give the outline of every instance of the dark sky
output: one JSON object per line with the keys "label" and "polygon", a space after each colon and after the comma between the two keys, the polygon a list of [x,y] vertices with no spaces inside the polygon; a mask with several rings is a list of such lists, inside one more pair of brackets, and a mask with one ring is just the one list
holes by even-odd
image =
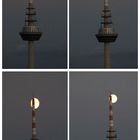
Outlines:
{"label": "dark sky", "polygon": [[[98,42],[95,36],[95,35],[98,31],[100,24],[102,11],[103,9],[103,0],[70,0],[70,66],[73,68],[102,68],[103,66],[103,44]],[[137,0],[109,0],[110,2],[110,7],[112,15],[112,20],[114,24],[115,31],[119,34],[117,39],[115,43],[111,45],[113,46],[111,47],[112,67],[115,68],[136,68],[137,66]]]}
{"label": "dark sky", "polygon": [[36,110],[37,118],[37,126],[38,138],[41,140],[66,140],[67,136],[67,101],[67,74],[63,72],[53,73],[48,72],[46,73],[35,73],[37,72],[30,73],[24,72],[26,73],[11,73],[7,72],[9,73],[3,73],[3,140],[10,140],[8,139],[16,140],[20,139],[21,140],[29,140],[31,137],[31,109],[29,105],[29,102],[32,96],[32,94],[37,97],[40,101],[40,107]]}
{"label": "dark sky", "polygon": [[[67,55],[66,57],[67,51],[66,42],[67,34],[66,29],[67,31],[66,22],[67,18],[66,17],[67,13],[66,12],[66,0],[34,0],[34,4],[36,8],[37,16],[38,23],[43,34],[40,40],[40,41],[34,43],[35,47],[36,64],[36,68],[65,68],[67,64],[66,63]],[[27,6],[27,0],[13,0],[11,1],[7,0],[3,0],[3,67],[6,68],[25,68],[27,65],[27,42],[22,41],[22,40],[19,35],[20,30],[21,31],[24,24],[25,14],[25,9]]]}
{"label": "dark sky", "polygon": [[110,90],[115,91],[118,98],[118,103],[113,104],[114,122],[118,137],[117,139],[121,140],[137,140],[137,73],[135,72],[91,72],[71,72],[70,77],[70,112],[71,121],[70,126],[70,134],[71,140],[91,140],[96,139],[101,140],[106,139],[107,132],[108,128],[108,95],[107,91]]}

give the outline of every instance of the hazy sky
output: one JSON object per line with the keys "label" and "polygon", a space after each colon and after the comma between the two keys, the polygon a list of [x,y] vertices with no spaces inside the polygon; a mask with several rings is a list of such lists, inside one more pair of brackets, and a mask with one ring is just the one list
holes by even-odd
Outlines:
{"label": "hazy sky", "polygon": [[30,140],[31,138],[31,109],[29,105],[29,102],[32,96],[33,95],[37,97],[40,101],[40,106],[37,111],[36,109],[37,128],[38,138],[41,140],[45,139],[48,140],[66,140],[67,136],[67,80],[67,74],[62,72],[55,73],[26,73],[28,72],[23,73],[19,72],[21,73],[4,73],[3,76],[3,140],[10,140],[8,139],[16,140],[20,139],[21,140]]}
{"label": "hazy sky", "polygon": [[[103,44],[98,42],[95,36],[96,32],[97,33],[100,26],[101,16],[103,8],[103,0],[70,0],[70,66],[73,68],[100,68],[104,66],[103,63]],[[136,68],[137,66],[137,0],[109,0],[113,24],[114,24],[115,31],[118,33],[118,37],[115,43],[113,43],[111,48],[112,60],[112,67],[115,68]]]}
{"label": "hazy sky", "polygon": [[[66,9],[66,0],[34,0],[34,4],[36,8],[37,16],[38,23],[43,34],[40,40],[40,41],[34,43],[35,47],[36,65],[34,65],[38,68],[65,68],[67,64],[66,65],[67,58],[66,54],[67,52],[66,41],[67,35],[66,28],[66,14],[67,16]],[[25,68],[27,65],[27,42],[23,41],[22,40],[19,35],[20,30],[21,31],[24,24],[25,15],[25,11],[27,6],[27,0],[13,0],[11,1],[7,0],[3,0],[3,67],[6,68]]]}
{"label": "hazy sky", "polygon": [[[103,8],[103,0],[70,0],[70,66],[73,68],[103,68],[103,44],[98,42],[95,35],[98,31],[100,24],[101,16]],[[66,68],[66,35],[67,37],[66,28],[66,0],[34,0],[35,5],[37,12],[37,17],[39,25],[43,33],[41,40],[35,43],[36,68]],[[112,68],[137,68],[137,0],[110,0],[110,4],[112,16],[112,20],[114,24],[114,28],[119,35],[115,43],[113,43],[111,48]],[[3,2],[3,66],[5,68],[25,68],[27,60],[27,47],[25,42],[20,38],[19,33],[24,23],[26,3],[27,0],[15,0],[11,1],[5,0]]]}
{"label": "hazy sky", "polygon": [[111,90],[117,92],[116,94],[118,97],[118,102],[113,105],[114,121],[115,129],[117,132],[118,139],[128,140],[137,140],[137,73],[133,72],[96,72],[90,73],[92,72],[71,72],[70,77],[70,114],[71,119],[70,128],[70,136],[71,140],[91,140],[96,139],[101,140],[106,139],[108,127],[108,96],[109,94],[105,91]]}

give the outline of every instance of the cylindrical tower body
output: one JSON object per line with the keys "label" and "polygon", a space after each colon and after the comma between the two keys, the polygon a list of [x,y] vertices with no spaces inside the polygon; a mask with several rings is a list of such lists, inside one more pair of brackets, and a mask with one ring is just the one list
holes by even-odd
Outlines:
{"label": "cylindrical tower body", "polygon": [[104,0],[104,8],[102,18],[103,18],[103,22],[101,22],[101,26],[99,30],[98,34],[96,34],[96,38],[97,38],[99,42],[104,43],[104,68],[111,68],[110,50],[110,43],[115,42],[115,41],[117,37],[117,35],[113,30],[111,18],[111,10],[109,8],[109,0]]}
{"label": "cylindrical tower body", "polygon": [[[109,5],[109,1],[108,0],[104,0],[104,29],[107,29],[105,31],[107,34],[107,30],[110,30],[110,27],[109,26],[111,22],[110,21],[110,14]],[[104,46],[104,68],[111,68],[111,64],[110,51],[110,43],[106,43],[105,41]]]}
{"label": "cylindrical tower body", "polygon": [[111,68],[111,63],[110,58],[111,60],[110,55],[110,43],[104,43],[104,68]]}
{"label": "cylindrical tower body", "polygon": [[28,68],[34,68],[34,50],[33,41],[28,41]]}
{"label": "cylindrical tower body", "polygon": [[33,4],[33,0],[28,0],[28,5],[26,9],[27,9],[26,14],[25,24],[21,32],[20,33],[21,38],[25,41],[28,41],[28,68],[34,68],[34,52],[33,43],[34,41],[38,41],[40,38],[42,34],[42,32],[40,32],[39,27],[37,25],[37,21],[35,15],[36,17],[36,12],[34,7]]}
{"label": "cylindrical tower body", "polygon": [[110,94],[109,99],[109,127],[108,134],[107,138],[110,140],[115,140],[117,138],[116,131],[114,129],[113,114],[112,101],[112,97]]}
{"label": "cylindrical tower body", "polygon": [[31,140],[38,140],[37,137],[36,123],[36,119],[35,106],[35,101],[33,96],[32,101],[32,136]]}

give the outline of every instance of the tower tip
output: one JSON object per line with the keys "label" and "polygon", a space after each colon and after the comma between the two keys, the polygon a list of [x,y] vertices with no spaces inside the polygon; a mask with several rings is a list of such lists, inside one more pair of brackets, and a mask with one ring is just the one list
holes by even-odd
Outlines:
{"label": "tower tip", "polygon": [[33,3],[33,0],[29,0],[29,3]]}

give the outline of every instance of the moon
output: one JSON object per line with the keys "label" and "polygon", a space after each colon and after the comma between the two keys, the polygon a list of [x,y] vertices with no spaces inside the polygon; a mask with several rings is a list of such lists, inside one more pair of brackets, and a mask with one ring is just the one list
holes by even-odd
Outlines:
{"label": "moon", "polygon": [[[34,99],[34,106],[36,110],[38,108],[40,104],[39,99],[35,98]],[[32,99],[31,98],[30,105],[32,109],[33,106]]]}
{"label": "moon", "polygon": [[116,103],[118,99],[116,95],[115,94],[111,94],[112,99],[112,103]]}

